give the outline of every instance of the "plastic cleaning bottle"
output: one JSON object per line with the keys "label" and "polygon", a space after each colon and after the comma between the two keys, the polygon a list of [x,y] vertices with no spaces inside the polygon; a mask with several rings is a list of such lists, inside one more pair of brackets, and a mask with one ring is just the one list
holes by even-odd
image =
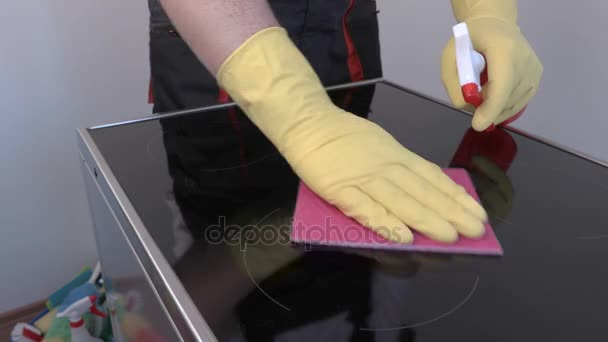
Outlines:
{"label": "plastic cleaning bottle", "polygon": [[452,27],[455,41],[457,67],[460,85],[465,101],[477,107],[482,103],[483,99],[481,95],[482,86],[485,80],[482,80],[482,75],[486,67],[485,59],[481,54],[474,50],[473,46],[466,23],[460,23]]}
{"label": "plastic cleaning bottle", "polygon": [[83,317],[83,313],[90,312],[101,317],[105,317],[105,314],[97,309],[95,302],[96,302],[96,296],[92,295],[91,296],[85,297],[71,304],[61,312],[57,313],[57,317],[68,317],[71,331],[71,342],[103,342],[102,340],[91,336],[86,327]]}
{"label": "plastic cleaning bottle", "polygon": [[[488,82],[488,73],[487,62],[485,58],[482,54],[475,50],[471,39],[467,24],[463,22],[452,27],[455,42],[456,60],[460,86],[464,100],[475,107],[479,107],[483,102],[482,87]],[[499,125],[505,126],[511,123],[517,119],[524,113],[526,106],[520,111]],[[492,123],[486,130],[486,132],[493,131],[496,127]]]}
{"label": "plastic cleaning bottle", "polygon": [[18,323],[12,331],[11,335],[10,342],[41,342],[43,339],[43,335],[41,331],[33,325],[25,323]]}

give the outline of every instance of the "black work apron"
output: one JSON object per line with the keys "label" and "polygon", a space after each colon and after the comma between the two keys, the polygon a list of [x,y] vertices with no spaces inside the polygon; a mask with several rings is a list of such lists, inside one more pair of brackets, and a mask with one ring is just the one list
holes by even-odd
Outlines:
{"label": "black work apron", "polygon": [[[370,0],[271,0],[269,3],[280,24],[288,31],[290,37],[312,65],[325,86],[382,77],[376,1]],[[179,35],[162,9],[157,0],[149,0],[150,16],[150,57],[151,71],[150,102],[154,104],[154,112],[159,113],[200,107],[229,101],[228,95],[219,89],[214,78],[199,61]]]}

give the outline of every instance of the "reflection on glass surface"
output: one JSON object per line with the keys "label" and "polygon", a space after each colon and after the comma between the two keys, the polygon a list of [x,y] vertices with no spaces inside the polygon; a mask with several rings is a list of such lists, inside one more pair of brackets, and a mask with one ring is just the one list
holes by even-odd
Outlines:
{"label": "reflection on glass surface", "polygon": [[108,204],[98,191],[93,190],[96,186],[90,173],[85,172],[85,185],[88,191],[92,212],[95,217],[97,245],[106,250],[100,257],[103,267],[103,285],[106,291],[109,317],[111,321],[113,334],[116,341],[148,341],[152,342],[173,341],[177,339],[172,327],[168,322],[164,310],[155,299],[155,294],[149,286],[145,275],[142,271],[136,257],[121,231],[113,212],[109,210]]}
{"label": "reflection on glass surface", "polygon": [[284,160],[254,125],[235,108],[187,115],[91,131],[94,140],[150,232],[220,341],[261,341],[308,340],[337,341],[545,341],[603,340],[608,314],[608,277],[602,260],[608,260],[608,239],[589,239],[607,234],[605,200],[608,193],[607,169],[504,129],[482,134],[469,129],[471,117],[386,84],[331,93],[336,103],[383,126],[407,147],[444,167],[462,167],[469,171],[505,251],[504,258],[429,255],[347,249],[318,249],[307,251],[289,245],[286,235],[290,226],[298,180]]}
{"label": "reflection on glass surface", "polygon": [[481,201],[489,216],[492,224],[506,220],[511,210],[514,194],[513,185],[507,174],[510,167],[516,157],[517,151],[517,145],[514,139],[506,130],[500,129],[484,132],[478,132],[470,127],[464,135],[450,163],[450,167],[459,167],[468,170],[472,178]]}

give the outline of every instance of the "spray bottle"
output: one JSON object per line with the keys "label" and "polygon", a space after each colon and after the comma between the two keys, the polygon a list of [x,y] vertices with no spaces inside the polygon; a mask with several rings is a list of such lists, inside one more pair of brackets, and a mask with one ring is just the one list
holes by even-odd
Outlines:
{"label": "spray bottle", "polygon": [[70,322],[71,334],[71,342],[103,342],[101,339],[95,338],[90,335],[85,325],[84,319],[82,317],[84,313],[89,312],[101,317],[105,317],[105,314],[98,309],[96,305],[96,295],[91,295],[78,300],[73,303],[60,312],[57,313],[57,317],[68,317]]}
{"label": "spray bottle", "polygon": [[[468,28],[466,23],[462,22],[452,27],[454,37],[456,54],[456,62],[462,94],[465,101],[475,107],[479,107],[483,103],[482,87],[488,81],[487,66],[486,60],[483,55],[476,51],[471,40]],[[526,107],[501,124],[505,126],[514,121],[522,115]],[[495,127],[493,123],[486,131],[492,131]]]}
{"label": "spray bottle", "polygon": [[453,27],[453,31],[456,51],[456,59],[460,85],[465,101],[477,107],[481,104],[483,100],[481,94],[482,86],[485,81],[481,79],[486,66],[485,59],[481,54],[474,50],[472,42],[469,34],[467,25],[463,22],[458,24]]}

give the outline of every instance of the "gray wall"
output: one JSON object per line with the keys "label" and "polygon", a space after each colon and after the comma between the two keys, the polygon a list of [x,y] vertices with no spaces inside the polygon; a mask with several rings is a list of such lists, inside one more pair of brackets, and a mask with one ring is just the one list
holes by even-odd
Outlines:
{"label": "gray wall", "polygon": [[[608,2],[595,0],[568,1],[564,0],[539,0],[535,1],[520,1],[520,25],[544,64],[544,78],[536,98],[531,102],[525,114],[513,126],[608,161],[608,139],[604,135],[608,126],[608,116],[605,112],[605,100],[608,88],[608,70],[605,66],[608,52],[608,41],[604,35],[608,30],[606,18]],[[449,1],[379,0],[383,54],[383,61],[387,78],[437,98],[449,101],[440,80],[440,52],[451,33],[451,26],[455,24]]]}
{"label": "gray wall", "polygon": [[68,280],[86,264],[92,264],[97,258],[80,169],[76,141],[76,128],[131,118],[150,112],[147,102],[147,79],[148,75],[146,1],[125,1],[31,0],[26,1],[12,1],[3,6],[0,24],[3,45],[0,55],[0,104],[2,109],[0,131],[0,276],[4,283],[0,297],[0,312],[44,298]]}

